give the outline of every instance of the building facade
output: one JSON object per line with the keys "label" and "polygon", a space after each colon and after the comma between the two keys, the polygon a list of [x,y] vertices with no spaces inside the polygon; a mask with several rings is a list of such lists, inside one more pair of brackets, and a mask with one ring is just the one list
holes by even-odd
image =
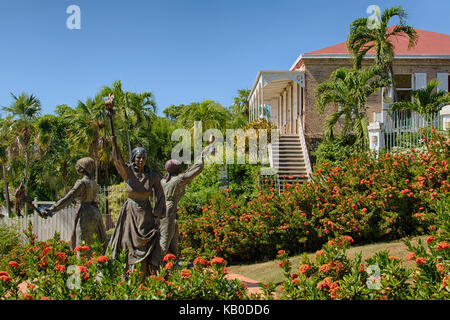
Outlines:
{"label": "building facade", "polygon": [[[313,150],[317,141],[321,140],[323,123],[328,114],[337,111],[338,106],[328,106],[322,116],[315,109],[315,96],[314,91],[317,85],[329,79],[332,72],[341,67],[351,68],[353,63],[345,42],[333,46],[300,55],[288,71],[260,71],[252,87],[249,97],[249,122],[265,115],[264,110],[270,110],[271,121],[277,125],[283,135],[304,135],[309,151]],[[418,36],[417,46],[409,49],[407,37],[397,37],[391,40],[395,48],[394,71],[396,85],[400,99],[409,99],[409,93],[414,89],[424,88],[429,80],[436,78],[440,80],[439,90],[449,91],[450,77],[450,35],[416,29]],[[383,102],[382,96],[386,93],[384,88],[369,98],[367,109],[367,115],[370,122],[383,122],[387,120],[387,115],[390,105]],[[364,60],[363,66],[373,64],[374,56],[369,53]]]}

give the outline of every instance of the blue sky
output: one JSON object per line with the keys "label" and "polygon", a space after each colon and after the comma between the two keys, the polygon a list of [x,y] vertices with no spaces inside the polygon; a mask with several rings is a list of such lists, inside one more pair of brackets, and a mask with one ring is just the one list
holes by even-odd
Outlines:
{"label": "blue sky", "polygon": [[[210,98],[226,106],[230,106],[238,89],[251,87],[259,70],[288,70],[299,55],[344,41],[347,37],[349,24],[356,18],[369,16],[365,11],[369,5],[376,4],[382,9],[396,5],[404,7],[408,14],[408,23],[416,28],[450,34],[450,0],[415,1],[359,0],[326,1],[322,0],[227,0],[130,0],[126,1],[108,0],[0,0],[0,107],[12,103],[10,92],[18,94],[22,92],[34,93],[42,102],[42,114],[53,113],[57,104],[67,104],[74,107],[78,101],[95,96],[99,88],[120,78],[124,89],[137,92],[150,91],[155,95],[159,113],[172,104],[185,104]],[[81,8],[81,30],[70,30],[66,27],[67,7],[74,4]]]}

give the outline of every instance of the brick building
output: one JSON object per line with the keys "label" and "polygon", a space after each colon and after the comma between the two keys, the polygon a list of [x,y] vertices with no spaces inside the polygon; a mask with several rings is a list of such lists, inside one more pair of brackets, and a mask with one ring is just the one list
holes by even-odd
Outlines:
{"label": "brick building", "polygon": [[[294,139],[296,135],[308,145],[308,150],[303,151],[304,158],[309,158],[308,154],[314,147],[322,135],[322,128],[326,115],[336,110],[337,106],[328,106],[323,115],[316,113],[314,90],[318,84],[328,79],[333,71],[341,67],[352,67],[352,60],[345,42],[318,50],[300,55],[288,71],[260,71],[252,87],[249,97],[249,105],[250,109],[249,122],[264,115],[264,110],[270,110],[271,121],[275,123],[281,131],[281,136],[288,136]],[[417,45],[409,50],[407,37],[396,37],[391,40],[395,48],[394,71],[396,84],[400,99],[409,99],[409,94],[411,90],[425,87],[428,81],[437,77],[441,82],[439,89],[449,91],[450,59],[450,35],[416,29],[418,36]],[[390,105],[383,102],[382,96],[385,92],[384,88],[369,98],[367,113],[370,122],[376,121],[383,122],[386,118]],[[374,64],[374,55],[369,51],[364,60],[363,65]]]}

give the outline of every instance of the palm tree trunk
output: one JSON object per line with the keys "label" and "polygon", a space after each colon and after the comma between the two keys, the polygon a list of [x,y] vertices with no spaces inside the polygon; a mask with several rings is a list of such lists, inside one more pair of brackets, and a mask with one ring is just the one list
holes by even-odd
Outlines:
{"label": "palm tree trunk", "polygon": [[[29,163],[29,157],[30,157],[29,153],[28,146],[26,146],[26,151],[25,166],[26,164],[25,173],[25,181],[24,185],[25,191],[25,196],[28,196],[28,187]],[[26,216],[28,211],[28,204],[26,200],[24,205],[25,211],[24,216]]]}
{"label": "palm tree trunk", "polygon": [[6,210],[8,214],[9,217],[10,215],[10,208],[9,193],[8,184],[6,174],[6,170],[5,165],[6,164],[2,163],[2,171],[4,183],[4,191],[6,207]]}
{"label": "palm tree trunk", "polygon": [[128,147],[129,158],[131,161],[131,150],[132,152],[131,146],[129,134],[129,132],[130,131],[126,130],[126,134]]}

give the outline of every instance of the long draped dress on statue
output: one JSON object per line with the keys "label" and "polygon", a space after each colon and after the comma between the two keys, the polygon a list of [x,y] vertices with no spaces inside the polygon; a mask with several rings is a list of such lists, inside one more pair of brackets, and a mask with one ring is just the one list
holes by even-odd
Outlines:
{"label": "long draped dress on statue", "polygon": [[[126,183],[128,198],[122,206],[114,232],[108,246],[112,247],[112,257],[116,258],[122,249],[127,252],[127,262],[128,268],[133,268],[136,264],[141,263],[142,268],[146,273],[150,273],[160,266],[160,262],[161,251],[159,243],[160,235],[157,222],[155,218],[163,218],[165,215],[165,196],[158,175],[154,172],[150,171],[146,165],[144,172],[140,173],[135,169],[133,164],[126,164],[123,159],[117,147],[113,142],[113,159],[117,170]],[[154,211],[152,208],[149,198],[154,193],[155,198]]]}
{"label": "long draped dress on statue", "polygon": [[202,172],[204,165],[204,160],[202,155],[186,172],[176,175],[171,176],[168,182],[165,178],[160,181],[165,192],[166,202],[166,217],[161,220],[160,228],[161,232],[161,238],[160,242],[163,256],[168,253],[171,253],[177,256],[178,246],[178,240],[179,232],[177,220],[177,206],[180,199],[184,196],[186,187],[192,180]]}
{"label": "long draped dress on statue", "polygon": [[77,180],[72,189],[62,198],[51,207],[53,211],[58,211],[64,208],[74,201],[78,201],[78,207],[75,219],[75,224],[72,232],[71,243],[71,248],[73,249],[83,241],[87,244],[93,244],[93,235],[96,234],[98,240],[102,243],[106,243],[107,238],[105,228],[101,214],[98,208],[98,186],[95,181],[85,176],[81,179]]}

